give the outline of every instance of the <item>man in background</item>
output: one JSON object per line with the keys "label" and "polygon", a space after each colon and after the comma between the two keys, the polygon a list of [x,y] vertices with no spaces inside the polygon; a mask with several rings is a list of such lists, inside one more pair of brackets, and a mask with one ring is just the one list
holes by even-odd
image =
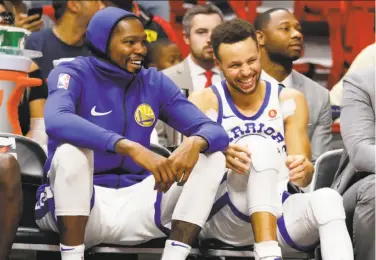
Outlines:
{"label": "man in background", "polygon": [[271,82],[282,84],[285,88],[293,88],[303,93],[307,101],[309,112],[308,134],[312,147],[312,160],[315,161],[321,154],[332,149],[330,145],[332,137],[331,129],[332,119],[331,109],[328,90],[293,69],[293,61],[300,58],[303,45],[303,37],[300,24],[293,15],[287,9],[279,8],[273,8],[259,15],[255,22],[255,27],[261,52],[261,67],[263,71],[261,75],[261,79]]}
{"label": "man in background", "polygon": [[[211,85],[221,81],[221,75],[218,69],[215,67],[213,59],[213,51],[211,46],[210,37],[212,32],[215,27],[223,22],[223,15],[220,9],[214,5],[198,5],[188,10],[183,17],[184,36],[185,42],[189,45],[190,51],[189,56],[180,63],[170,68],[163,71],[179,88],[188,90],[188,94],[194,91],[201,90]],[[174,146],[174,134],[171,128],[158,121],[157,128],[160,144],[169,147]]]}
{"label": "man in background", "polygon": [[375,160],[375,90],[375,62],[366,67],[355,70],[343,78],[343,95],[341,103],[341,133],[345,147],[344,154],[348,156],[347,165],[345,160],[340,164],[339,171],[332,186],[342,194],[346,213],[346,219],[349,231],[353,238],[355,258],[357,260],[371,260],[375,259],[375,169],[376,165]]}
{"label": "man in background", "polygon": [[89,56],[90,52],[85,43],[85,32],[88,24],[92,16],[99,10],[104,7],[102,1],[78,1],[54,0],[53,5],[55,12],[55,17],[57,22],[55,27],[32,33],[28,38],[25,45],[25,49],[28,49],[42,52],[43,56],[39,58],[34,58],[32,66],[30,76],[35,78],[39,78],[43,80],[43,86],[32,88],[24,95],[23,101],[19,107],[19,121],[24,135],[29,132],[32,118],[43,118],[43,111],[48,92],[46,82],[48,75],[53,68],[53,61],[63,58],[73,58],[79,56]]}

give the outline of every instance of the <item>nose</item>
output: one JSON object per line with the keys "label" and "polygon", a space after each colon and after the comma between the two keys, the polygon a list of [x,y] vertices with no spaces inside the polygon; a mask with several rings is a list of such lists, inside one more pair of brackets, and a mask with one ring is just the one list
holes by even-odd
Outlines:
{"label": "nose", "polygon": [[291,36],[293,39],[297,39],[301,40],[303,37],[302,33],[298,30],[294,29],[293,30]]}
{"label": "nose", "polygon": [[137,54],[144,56],[146,55],[147,51],[147,49],[144,43],[143,42],[139,42],[141,43],[135,44],[134,49],[134,53]]}
{"label": "nose", "polygon": [[241,72],[240,70],[242,76],[246,77],[250,76],[252,70],[250,66],[248,65],[244,65],[243,67],[242,65]]}
{"label": "nose", "polygon": [[212,31],[211,30],[207,33],[207,37],[206,41],[207,43],[211,43],[211,37]]}

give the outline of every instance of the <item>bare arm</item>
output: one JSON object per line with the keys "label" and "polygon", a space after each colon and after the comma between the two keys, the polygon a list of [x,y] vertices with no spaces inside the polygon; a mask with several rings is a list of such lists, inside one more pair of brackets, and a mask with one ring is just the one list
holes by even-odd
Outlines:
{"label": "bare arm", "polygon": [[[247,147],[245,147],[235,144],[230,143],[228,147],[225,151],[226,163],[226,167],[238,173],[244,173],[248,170],[251,165],[250,153]],[[188,99],[194,104],[204,113],[210,118],[216,122],[218,118],[218,101],[216,96],[211,89],[204,89],[204,90],[192,93]]]}
{"label": "bare arm", "polygon": [[204,90],[191,93],[191,94],[188,99],[190,101],[197,107],[206,115],[211,119],[215,121],[217,120],[218,116],[218,101],[214,93],[211,89],[204,89]]}
{"label": "bare arm", "polygon": [[288,102],[295,103],[295,109],[290,116],[284,119],[285,125],[285,140],[288,157],[287,165],[290,170],[290,180],[300,187],[306,187],[311,182],[314,169],[313,165],[310,160],[311,156],[311,147],[307,131],[309,116],[308,108],[306,100],[303,94],[293,89],[286,89],[286,88],[281,91],[280,98],[281,103]]}

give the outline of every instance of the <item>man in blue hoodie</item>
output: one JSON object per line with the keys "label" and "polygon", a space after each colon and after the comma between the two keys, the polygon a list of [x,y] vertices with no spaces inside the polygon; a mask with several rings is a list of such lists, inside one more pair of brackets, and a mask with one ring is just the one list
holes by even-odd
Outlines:
{"label": "man in blue hoodie", "polygon": [[[169,236],[162,259],[185,260],[192,245],[209,214],[219,185],[225,171],[225,160],[222,152],[228,145],[228,136],[222,127],[208,118],[186,99],[175,84],[156,69],[144,69],[142,63],[147,51],[145,45],[146,35],[139,19],[132,13],[113,7],[108,7],[96,13],[88,26],[86,37],[94,56],[77,58],[71,62],[61,64],[51,72],[48,78],[49,95],[45,107],[45,118],[46,130],[49,137],[48,148],[49,157],[45,166],[48,182],[39,188],[37,196],[36,213],[37,224],[43,229],[59,231],[62,260],[83,260],[84,249],[102,243],[129,245],[142,243],[154,238]],[[168,159],[149,151],[150,136],[158,117],[187,137]]]}

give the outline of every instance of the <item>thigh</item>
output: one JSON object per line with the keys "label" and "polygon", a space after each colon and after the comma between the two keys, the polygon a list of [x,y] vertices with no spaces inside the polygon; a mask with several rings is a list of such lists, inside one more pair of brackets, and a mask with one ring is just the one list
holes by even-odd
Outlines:
{"label": "thigh", "polygon": [[308,251],[317,244],[319,237],[319,232],[317,223],[310,204],[310,200],[312,199],[313,193],[300,193],[291,195],[283,202],[283,215],[278,220],[278,234],[277,234],[279,242],[283,251]]}
{"label": "thigh", "polygon": [[142,182],[127,188],[120,189],[116,191],[116,197],[113,201],[109,202],[111,206],[113,214],[109,218],[109,234],[105,239],[105,243],[110,243],[126,245],[131,245],[143,243],[155,238],[166,237],[170,231],[172,213],[181,193],[182,187],[177,186],[176,184],[172,185],[168,192],[161,193],[154,190],[155,181],[153,176],[150,176]]}

